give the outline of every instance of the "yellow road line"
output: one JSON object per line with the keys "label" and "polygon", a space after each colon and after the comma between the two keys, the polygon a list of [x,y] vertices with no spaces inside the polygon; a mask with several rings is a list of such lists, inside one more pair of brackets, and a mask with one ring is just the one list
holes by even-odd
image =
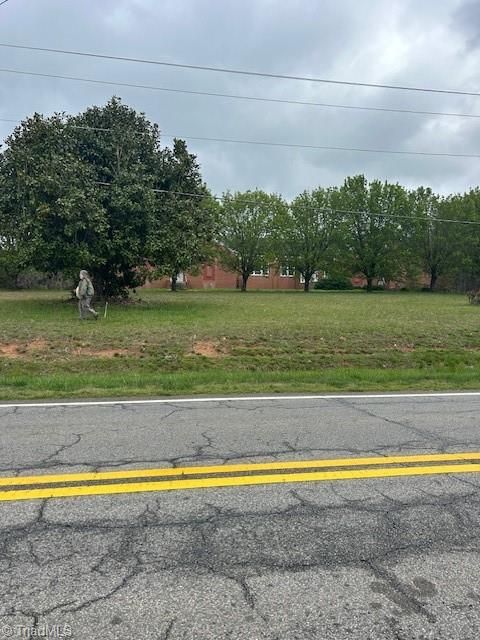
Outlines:
{"label": "yellow road line", "polygon": [[201,479],[169,480],[158,482],[146,482],[122,484],[92,485],[75,486],[54,488],[28,489],[5,491],[0,491],[0,501],[10,501],[67,497],[161,491],[249,485],[328,481],[405,476],[452,474],[480,472],[480,464],[462,464],[460,465],[440,465],[430,466],[360,469],[350,470],[267,475],[261,475],[200,478]]}
{"label": "yellow road line", "polygon": [[134,469],[118,471],[94,472],[86,472],[66,474],[11,477],[0,477],[0,486],[44,484],[107,480],[118,480],[135,478],[162,477],[185,475],[212,474],[277,470],[340,467],[348,467],[372,465],[385,465],[411,463],[447,462],[469,460],[480,460],[480,452],[463,452],[461,453],[408,455],[400,456],[305,460],[268,462],[264,463],[250,463],[169,468]]}

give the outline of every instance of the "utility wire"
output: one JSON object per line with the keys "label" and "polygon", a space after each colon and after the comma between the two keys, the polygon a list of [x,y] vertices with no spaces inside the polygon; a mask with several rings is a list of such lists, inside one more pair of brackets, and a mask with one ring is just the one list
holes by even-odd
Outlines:
{"label": "utility wire", "polygon": [[[480,159],[480,154],[461,154],[445,152],[433,152],[379,149],[322,145],[311,145],[252,140],[245,140],[226,138],[219,138],[198,136],[194,136],[165,133],[161,133],[161,136],[168,138],[201,141],[247,145],[267,146],[274,147],[300,149],[338,151],[349,152],[402,155],[408,155],[430,157],[444,157],[455,158]],[[68,124],[73,128],[104,132],[115,132],[118,130],[113,129],[73,125]],[[0,121],[13,122],[21,122],[13,120],[0,118]]]}
{"label": "utility wire", "polygon": [[480,114],[473,114],[406,109],[369,106],[363,106],[339,104],[264,97],[189,90],[166,87],[111,81],[81,77],[60,75],[1,68],[0,72],[5,73],[37,77],[75,81],[102,85],[115,86],[150,90],[183,94],[225,98],[261,102],[298,105],[311,106],[349,110],[355,110],[435,116],[441,116],[471,118],[480,118]]}
{"label": "utility wire", "polygon": [[[413,218],[409,216],[394,214],[384,214],[367,211],[360,211],[323,208],[315,208],[315,211],[322,212],[334,211],[335,213],[344,214],[367,215],[383,218],[394,218],[424,222],[434,223],[435,222],[454,223],[468,225],[480,225],[479,221],[458,220],[454,219],[434,218]],[[153,188],[151,190],[157,193],[204,199],[208,195],[189,192],[177,191]],[[111,132],[111,129],[88,127],[76,127],[76,128],[106,132]],[[241,199],[242,203],[257,205],[258,203],[253,200]],[[103,186],[113,186],[113,183],[96,181],[96,184]],[[219,201],[223,201],[225,197],[216,196],[209,194],[212,198]],[[0,119],[0,121],[19,122],[15,120]],[[310,208],[308,207],[300,207],[303,208]]]}
{"label": "utility wire", "polygon": [[378,149],[354,147],[349,147],[325,145],[310,145],[251,140],[242,140],[226,138],[217,138],[194,136],[173,135],[167,133],[163,133],[163,137],[191,140],[250,145],[255,145],[316,150],[326,150],[356,152],[364,153],[408,155],[435,157],[470,158],[480,158],[480,154],[457,154],[453,153],[413,151],[401,150]]}
{"label": "utility wire", "polygon": [[9,1],[7,0],[2,0],[4,1],[0,2],[0,6],[1,6],[7,2]]}
{"label": "utility wire", "polygon": [[[373,217],[403,219],[411,221],[415,221],[432,223],[437,222],[465,224],[466,225],[480,225],[480,221],[474,221],[453,219],[437,218],[415,217],[398,214],[388,214],[362,210],[348,210],[332,208],[327,208],[309,207],[306,205],[300,205],[300,209],[306,209],[318,212],[327,212],[336,213],[342,215],[348,214],[363,215],[368,215]],[[221,197],[210,194],[200,194],[191,192],[175,191],[165,189],[151,188],[151,190],[157,193],[203,199],[209,196],[210,197],[221,202],[225,200],[225,196]],[[259,205],[257,201],[242,198],[238,200],[245,204]],[[113,186],[113,183],[109,182],[96,181],[95,184],[103,186]]]}
{"label": "utility wire", "polygon": [[[437,218],[413,218],[409,216],[394,214],[385,214],[368,211],[341,210],[337,209],[319,208],[315,208],[315,211],[327,212],[330,211],[341,214],[369,215],[374,217],[403,219],[411,221],[414,220],[431,223],[436,222],[453,223],[469,225],[480,225],[480,222],[474,221]],[[276,146],[291,146],[305,148],[322,148],[342,150],[365,151],[358,149],[349,149],[341,147],[317,147],[301,145],[288,145],[280,143],[272,143],[203,138],[195,137],[194,139],[245,143],[250,144],[273,144]],[[206,194],[203,194],[152,188],[154,192],[165,194],[205,199]],[[463,154],[459,156],[455,154],[429,154],[422,152],[408,152],[398,151],[364,150],[380,153],[407,153],[425,155],[435,155],[459,157],[473,157],[478,158],[480,155],[469,155]],[[114,129],[83,126],[69,125],[74,128],[104,132],[114,132]],[[96,184],[103,186],[113,186],[112,183],[96,181]],[[257,204],[254,200],[241,199],[246,204]],[[20,121],[9,119],[0,118],[1,121],[18,123]],[[221,202],[224,198],[211,195],[215,199]],[[168,134],[162,134],[167,137],[181,137]]]}
{"label": "utility wire", "polygon": [[17,49],[86,57],[100,59],[156,65],[194,70],[200,70],[221,73],[277,79],[303,81],[336,85],[387,89],[431,93],[471,96],[480,97],[479,92],[421,87],[350,81],[346,81],[305,76],[270,73],[212,66],[208,66],[178,63],[163,61],[122,56],[118,56],[88,52],[21,45],[0,42],[0,46]]}

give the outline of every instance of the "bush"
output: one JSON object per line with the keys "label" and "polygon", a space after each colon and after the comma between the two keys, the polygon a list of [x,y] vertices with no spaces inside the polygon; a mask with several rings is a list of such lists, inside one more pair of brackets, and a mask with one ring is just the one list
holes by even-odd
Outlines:
{"label": "bush", "polygon": [[0,251],[0,288],[9,289],[14,289],[16,286],[16,279],[18,274],[18,270],[16,263],[15,256],[5,251]]}
{"label": "bush", "polygon": [[73,288],[73,283],[71,278],[66,277],[62,274],[51,275],[40,272],[34,269],[27,269],[18,274],[16,281],[16,287],[20,289],[58,289],[60,290]]}
{"label": "bush", "polygon": [[314,289],[325,290],[347,290],[354,289],[354,287],[349,279],[340,277],[331,278],[325,278],[318,281],[314,284]]}
{"label": "bush", "polygon": [[16,276],[11,274],[6,269],[0,268],[0,289],[14,289],[16,286]]}

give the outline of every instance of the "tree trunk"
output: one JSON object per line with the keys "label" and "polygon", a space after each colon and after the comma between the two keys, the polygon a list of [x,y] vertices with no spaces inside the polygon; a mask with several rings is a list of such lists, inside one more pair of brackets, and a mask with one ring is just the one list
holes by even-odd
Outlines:
{"label": "tree trunk", "polygon": [[435,287],[436,282],[438,277],[436,270],[432,270],[431,272],[430,283],[429,287],[430,291],[433,291]]}
{"label": "tree trunk", "polygon": [[250,274],[248,273],[243,273],[242,276],[242,281],[241,290],[242,292],[246,292],[247,288],[247,282]]}
{"label": "tree trunk", "polygon": [[171,275],[171,291],[173,292],[177,291],[177,275],[176,273]]}
{"label": "tree trunk", "polygon": [[310,289],[311,280],[313,275],[313,272],[305,272],[304,275],[303,292],[308,293]]}
{"label": "tree trunk", "polygon": [[371,277],[367,277],[367,292],[371,292],[373,287],[373,278]]}

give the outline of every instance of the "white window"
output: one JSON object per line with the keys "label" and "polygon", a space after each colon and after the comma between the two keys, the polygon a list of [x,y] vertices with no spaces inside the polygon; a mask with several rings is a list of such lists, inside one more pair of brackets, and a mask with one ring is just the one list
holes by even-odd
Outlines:
{"label": "white window", "polygon": [[281,266],[280,269],[280,275],[284,277],[294,277],[295,271],[294,269],[287,265],[288,266]]}
{"label": "white window", "polygon": [[[186,277],[184,273],[184,272],[181,271],[177,273],[177,275],[176,282],[179,284],[185,284],[186,282]],[[170,281],[171,283],[172,279],[170,276]]]}
{"label": "white window", "polygon": [[258,270],[254,270],[251,275],[254,276],[263,276],[265,277],[269,275],[269,269],[268,267],[263,269]]}
{"label": "white window", "polygon": [[[311,282],[316,282],[319,280],[317,271],[315,272],[312,277],[310,281]],[[305,280],[303,275],[300,275],[300,283],[305,283]]]}

